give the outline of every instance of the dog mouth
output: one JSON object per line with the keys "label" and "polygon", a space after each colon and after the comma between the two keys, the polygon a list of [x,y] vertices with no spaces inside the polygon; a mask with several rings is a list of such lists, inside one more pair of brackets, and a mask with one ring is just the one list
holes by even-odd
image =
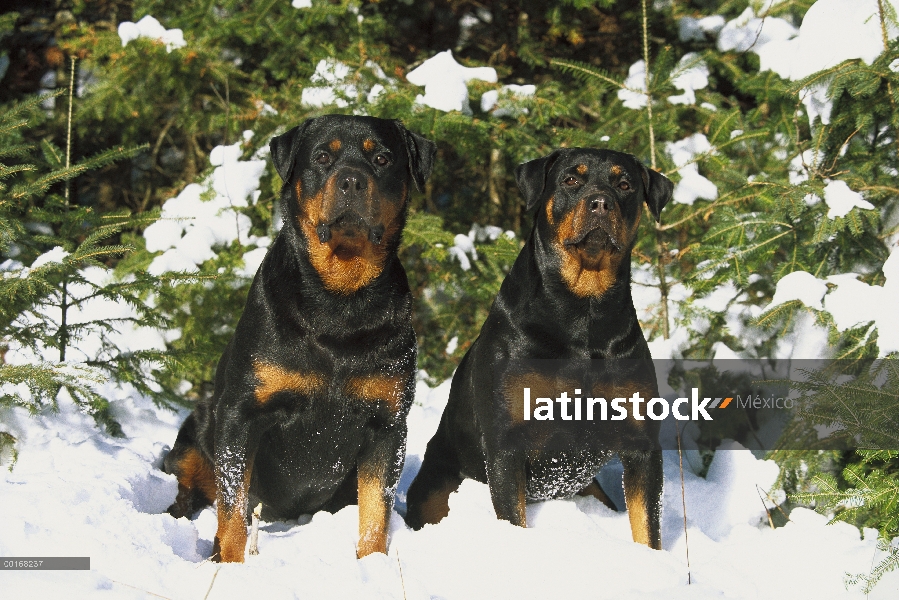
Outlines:
{"label": "dog mouth", "polygon": [[586,228],[582,231],[574,236],[563,241],[564,246],[570,249],[585,251],[591,254],[605,250],[615,252],[621,252],[623,248],[612,233],[606,230],[600,223],[592,228]]}
{"label": "dog mouth", "polygon": [[373,245],[380,245],[383,240],[385,228],[379,224],[373,224],[354,211],[350,210],[341,214],[329,222],[320,222],[315,229],[317,237],[322,244],[329,242],[337,232],[342,238],[367,238]]}

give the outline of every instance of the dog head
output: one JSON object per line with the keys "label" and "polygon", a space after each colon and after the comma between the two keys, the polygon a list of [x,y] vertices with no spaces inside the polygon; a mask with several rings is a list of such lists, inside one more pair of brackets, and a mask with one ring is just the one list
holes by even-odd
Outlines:
{"label": "dog head", "polygon": [[558,258],[560,274],[570,291],[579,297],[600,297],[625,272],[629,273],[629,262],[644,203],[658,222],[662,209],[672,197],[673,185],[666,177],[646,167],[631,155],[609,150],[572,148],[557,150],[545,157],[519,165],[516,171],[516,178],[529,210],[538,207],[535,234],[543,239]]}
{"label": "dog head", "polygon": [[405,221],[410,184],[422,190],[431,170],[436,149],[434,143],[408,130],[397,121],[368,117],[330,115],[311,119],[271,141],[271,152],[274,164],[283,181],[282,196],[285,223],[298,230],[301,248],[319,275],[325,288],[332,292],[345,295],[354,293],[379,275],[388,257],[396,251]]}

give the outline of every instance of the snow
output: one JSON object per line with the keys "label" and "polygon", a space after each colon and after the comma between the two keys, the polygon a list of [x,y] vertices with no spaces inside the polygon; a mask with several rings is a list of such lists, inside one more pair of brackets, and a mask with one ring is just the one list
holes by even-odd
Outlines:
{"label": "snow", "polygon": [[532,97],[536,92],[536,85],[520,85],[510,84],[504,85],[498,90],[489,90],[482,95],[480,103],[482,112],[491,112],[492,116],[496,117],[509,116],[513,117],[528,113],[527,108],[516,107],[516,101],[520,101],[523,97]]}
{"label": "snow", "polygon": [[[877,342],[880,356],[885,356],[893,352],[899,352],[899,313],[896,309],[899,304],[899,246],[894,246],[882,269],[886,281],[883,286],[871,285],[858,280],[859,275],[855,273],[844,273],[830,276],[824,281],[804,271],[796,271],[785,276],[778,281],[772,302],[766,307],[765,311],[785,302],[799,300],[807,307],[828,312],[832,316],[836,329],[841,332],[872,321],[878,333]],[[807,333],[820,340],[821,334],[810,328]]]}
{"label": "snow", "polygon": [[822,299],[828,289],[825,282],[804,271],[795,271],[785,276],[779,280],[771,303],[767,308],[769,309],[789,301],[798,300],[808,307],[819,310],[823,309]]}
{"label": "snow", "polygon": [[[808,11],[799,30],[799,42],[790,77],[795,80],[804,78],[818,71],[837,65],[846,60],[858,58],[870,65],[884,50],[877,0],[818,0]],[[888,38],[894,38],[899,32],[887,19]],[[888,0],[883,4],[891,4],[895,8],[899,7],[897,0]]]}
{"label": "snow", "polygon": [[642,59],[630,65],[628,75],[624,82],[624,88],[617,91],[617,96],[623,102],[624,106],[633,109],[641,109],[646,107],[647,103],[645,79],[646,72],[645,63]]}
{"label": "snow", "polygon": [[298,9],[305,8],[311,8],[312,4],[311,0],[292,0],[291,6]]}
{"label": "snow", "polygon": [[679,89],[683,90],[683,94],[668,97],[668,101],[673,104],[696,104],[695,90],[707,87],[709,71],[707,66],[697,53],[687,53],[680,60],[672,76],[672,84]]}
{"label": "snow", "polygon": [[498,81],[496,70],[490,67],[477,67],[471,68],[462,66],[453,58],[451,50],[446,50],[428,59],[406,75],[406,79],[414,85],[426,87],[424,95],[419,94],[415,100],[416,104],[427,106],[444,112],[459,111],[468,115],[472,114],[468,98],[467,82],[475,79],[493,83]]}
{"label": "snow", "polygon": [[[363,92],[351,76],[351,66],[335,59],[322,59],[316,66],[315,71],[311,77],[310,82],[317,85],[304,88],[301,93],[301,103],[313,107],[321,107],[332,105],[342,108],[349,106],[348,98],[352,101],[360,96]],[[386,83],[394,83],[374,61],[366,61],[365,66],[378,79]],[[367,103],[374,103],[385,90],[385,85],[377,83],[365,94]]]}
{"label": "snow", "polygon": [[158,41],[164,44],[168,52],[186,45],[181,29],[165,29],[158,20],[148,14],[136,23],[128,21],[121,22],[118,27],[118,33],[122,42],[122,47],[126,46],[129,42],[139,38],[145,38]]}
{"label": "snow", "polygon": [[[195,272],[206,261],[216,257],[215,248],[226,246],[237,240],[247,248],[244,268],[240,273],[247,274],[250,267],[260,263],[264,253],[258,251],[261,247],[260,239],[250,235],[251,222],[249,217],[238,210],[256,202],[260,194],[259,185],[267,163],[260,159],[241,160],[241,141],[228,146],[217,146],[210,152],[210,164],[216,168],[201,184],[189,184],[175,197],[164,202],[160,219],[145,229],[144,234],[147,251],[164,252],[152,261],[147,271],[155,275],[173,271]],[[247,275],[252,278],[255,270]],[[254,250],[248,247],[255,244]]]}
{"label": "snow", "polygon": [[454,237],[454,245],[448,249],[449,256],[456,259],[460,262],[461,268],[465,271],[470,270],[471,266],[469,255],[471,256],[471,260],[477,260],[477,252],[471,235],[458,234]]}
{"label": "snow", "polygon": [[831,219],[838,217],[844,217],[855,207],[871,210],[875,208],[872,204],[863,199],[860,194],[850,189],[847,183],[841,180],[833,180],[828,182],[824,190],[824,200],[829,208],[827,217]]}
{"label": "snow", "polygon": [[717,36],[725,24],[725,18],[719,15],[714,15],[707,17],[700,18],[688,17],[684,17],[680,19],[678,23],[679,29],[679,37],[681,41],[704,41],[707,35]]}
{"label": "snow", "polygon": [[751,51],[759,53],[769,44],[779,42],[785,42],[796,36],[797,32],[796,28],[784,19],[771,17],[759,18],[752,7],[748,7],[735,19],[726,23],[719,33],[717,44],[718,49],[723,52],[730,51],[742,52]]}
{"label": "snow", "polygon": [[[795,508],[786,527],[770,530],[758,490],[769,491],[777,475],[777,467],[733,443],[716,453],[705,478],[695,475],[686,459],[684,475],[692,585],[688,585],[677,452],[664,452],[663,551],[652,551],[632,541],[627,513],[612,511],[592,498],[546,501],[527,506],[528,529],[521,529],[495,518],[487,486],[467,479],[450,498],[450,515],[439,524],[411,532],[396,511],[391,514],[389,554],[355,559],[358,509],[352,505],[333,515],[323,512],[291,522],[261,523],[258,556],[247,556],[244,564],[219,565],[207,561],[216,527],[215,510],[205,508],[194,520],[174,519],[163,512],[177,492],[175,479],[159,471],[160,460],[174,440],[179,423],[186,415],[160,410],[126,386],[107,386],[105,390],[128,438],[105,437],[70,401],[62,398],[58,415],[46,412],[32,418],[21,408],[0,408],[2,421],[19,440],[19,462],[0,476],[0,510],[16,517],[0,521],[0,556],[90,556],[92,571],[50,572],[5,571],[5,593],[74,598],[145,598],[149,594],[172,598],[230,598],[246,597],[293,598],[427,599],[536,598],[587,596],[593,598],[680,598],[689,599],[778,597],[801,590],[805,597],[864,598],[858,588],[844,588],[844,573],[867,573],[877,553],[875,531],[866,529],[864,539],[850,524],[827,525],[827,517]],[[449,393],[449,381],[433,389],[419,381],[409,420],[408,452],[396,506],[404,510],[405,492],[420,464],[426,442],[435,429]],[[899,573],[890,573],[875,588],[870,598],[893,598],[899,586]],[[615,462],[599,475],[620,503],[620,463]]]}
{"label": "snow", "polygon": [[49,263],[62,263],[65,258],[70,254],[60,246],[57,246],[37,257],[31,265],[32,270]]}
{"label": "snow", "polygon": [[[761,71],[771,70],[787,80],[800,80],[816,72],[836,66],[847,60],[858,59],[870,64],[884,51],[877,0],[819,0],[810,7],[798,29],[784,19],[767,16],[759,17],[750,6],[737,18],[726,23],[719,33],[717,43],[719,50],[752,51],[759,55]],[[817,119],[828,125],[832,105],[826,94],[828,80],[822,80],[807,88],[802,97],[811,124]],[[682,36],[689,35],[692,40],[698,35],[696,26],[689,22],[681,25]],[[887,19],[887,37],[892,40],[899,32],[896,26]],[[899,0],[887,0],[894,10],[899,8]]]}
{"label": "snow", "polygon": [[698,198],[713,200],[717,197],[717,186],[699,173],[696,161],[696,156],[712,152],[712,148],[705,134],[698,133],[677,142],[667,143],[665,149],[677,167],[681,180],[676,184],[673,194],[673,201],[683,204],[692,205]]}

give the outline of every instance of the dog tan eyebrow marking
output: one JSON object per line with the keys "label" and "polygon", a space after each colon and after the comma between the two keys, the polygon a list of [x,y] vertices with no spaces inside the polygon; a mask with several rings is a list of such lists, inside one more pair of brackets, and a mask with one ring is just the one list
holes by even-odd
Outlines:
{"label": "dog tan eyebrow marking", "polygon": [[362,146],[364,151],[368,152],[372,151],[375,147],[375,143],[373,140],[369,139],[365,139],[363,142]]}
{"label": "dog tan eyebrow marking", "polygon": [[620,175],[623,171],[622,167],[618,165],[613,165],[610,169],[611,174],[615,176],[616,176]]}
{"label": "dog tan eyebrow marking", "polygon": [[579,164],[576,169],[577,173],[581,175],[584,175],[588,173],[588,168],[586,164]]}
{"label": "dog tan eyebrow marking", "polygon": [[253,364],[253,372],[259,383],[254,392],[258,404],[265,404],[275,394],[282,391],[289,391],[305,395],[311,394],[323,387],[325,383],[323,377],[315,373],[304,373],[288,370],[275,365],[256,360]]}
{"label": "dog tan eyebrow marking", "polygon": [[332,152],[336,152],[341,149],[342,144],[340,140],[338,139],[333,139],[329,144],[329,148]]}
{"label": "dog tan eyebrow marking", "polygon": [[385,376],[381,375],[371,375],[367,376],[350,378],[345,387],[345,393],[360,398],[366,401],[384,401],[392,413],[397,413],[402,406],[407,377],[402,375]]}

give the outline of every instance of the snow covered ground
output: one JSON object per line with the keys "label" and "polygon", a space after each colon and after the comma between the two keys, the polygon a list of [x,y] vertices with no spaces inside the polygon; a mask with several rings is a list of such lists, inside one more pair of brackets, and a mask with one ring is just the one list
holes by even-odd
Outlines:
{"label": "snow covered ground", "polygon": [[[857,529],[847,524],[826,525],[826,518],[804,509],[794,509],[785,528],[769,529],[757,488],[770,489],[778,470],[772,462],[758,460],[747,450],[719,450],[705,480],[685,470],[691,581],[688,586],[677,453],[666,453],[662,552],[633,543],[626,514],[613,512],[592,498],[543,502],[529,506],[527,530],[495,519],[486,486],[469,480],[450,499],[451,513],[444,521],[413,533],[394,512],[388,556],[377,554],[356,561],[357,509],[353,505],[334,515],[322,512],[293,522],[262,523],[258,556],[248,556],[245,564],[220,565],[208,561],[217,521],[213,509],[205,509],[194,520],[174,519],[164,512],[176,495],[176,479],[159,471],[162,455],[173,442],[182,417],[157,408],[127,389],[108,387],[107,392],[128,438],[116,440],[98,432],[89,418],[64,401],[59,413],[30,417],[21,409],[6,409],[0,418],[20,440],[18,462],[0,480],[0,556],[90,556],[91,571],[4,571],[0,577],[4,597],[91,598],[327,598],[442,599],[587,597],[592,598],[863,598],[859,589],[844,587],[845,573],[865,573],[882,558],[870,529],[862,540]],[[409,418],[409,449],[397,499],[398,510],[446,401],[449,382],[432,389],[419,382],[416,401]],[[899,589],[899,572],[892,572],[879,583],[869,598],[895,598]],[[604,487],[620,490],[620,472],[613,464],[602,472]]]}

